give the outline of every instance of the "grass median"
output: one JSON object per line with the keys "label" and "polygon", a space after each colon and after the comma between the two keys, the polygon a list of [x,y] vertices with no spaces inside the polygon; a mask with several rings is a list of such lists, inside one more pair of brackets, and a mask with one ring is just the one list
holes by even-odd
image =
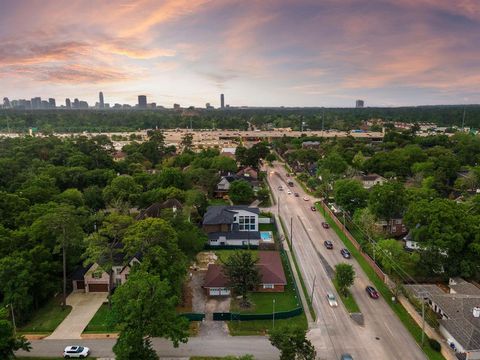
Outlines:
{"label": "grass median", "polygon": [[427,356],[429,360],[445,360],[442,354],[431,348],[427,340],[425,340],[424,345],[421,347],[422,330],[401,304],[397,302],[392,302],[392,293],[382,280],[378,277],[372,268],[346,236],[320,204],[316,204],[317,208],[324,216],[326,220],[337,234],[347,248],[355,258],[370,280],[381,294],[387,303],[395,313],[403,324],[413,337],[417,343],[422,349]]}
{"label": "grass median", "polygon": [[[299,278],[301,287],[304,295],[307,301],[308,306],[311,316],[314,321],[316,320],[316,314],[310,299],[309,293],[303,279],[303,277],[298,264],[296,258],[295,254],[291,251],[291,255],[293,260],[293,265],[294,265]],[[279,215],[280,222],[288,245],[291,250],[291,244],[287,234],[286,228],[282,218]]]}
{"label": "grass median", "polygon": [[359,307],[350,291],[346,290],[346,296],[341,292],[336,281],[337,280],[332,280],[332,281],[337,292],[345,307],[349,313],[359,313],[361,312]]}

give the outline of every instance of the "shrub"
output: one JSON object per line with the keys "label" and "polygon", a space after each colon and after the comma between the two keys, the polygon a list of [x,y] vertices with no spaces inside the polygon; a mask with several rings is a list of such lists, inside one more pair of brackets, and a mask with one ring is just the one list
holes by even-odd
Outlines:
{"label": "shrub", "polygon": [[429,344],[432,349],[437,352],[441,352],[441,345],[437,340],[429,338]]}

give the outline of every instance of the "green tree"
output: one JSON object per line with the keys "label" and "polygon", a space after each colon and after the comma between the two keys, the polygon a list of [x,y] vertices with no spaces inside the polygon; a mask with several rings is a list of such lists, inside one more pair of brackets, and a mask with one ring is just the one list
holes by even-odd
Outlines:
{"label": "green tree", "polygon": [[232,201],[236,204],[247,204],[251,202],[254,197],[254,192],[251,186],[247,181],[243,180],[234,180],[230,185],[229,192],[229,196]]}
{"label": "green tree", "polygon": [[369,200],[369,206],[373,214],[378,218],[388,220],[400,217],[402,217],[406,207],[406,198],[403,184],[395,181],[391,181],[384,183],[375,185],[371,190]]}
{"label": "green tree", "polygon": [[113,179],[110,184],[103,189],[103,195],[106,203],[112,204],[118,201],[122,202],[126,202],[131,204],[135,202],[138,196],[142,191],[142,186],[137,184],[132,176],[126,175],[122,175],[124,176],[119,176]]}
{"label": "green tree", "polygon": [[333,152],[324,158],[318,161],[319,169],[328,171],[332,174],[337,175],[341,175],[347,170],[348,166],[347,162],[343,158],[338,152]]}
{"label": "green tree", "polygon": [[68,189],[63,192],[55,197],[55,201],[62,203],[69,204],[75,207],[79,207],[84,205],[85,203],[84,197],[82,193],[82,192],[77,189]]}
{"label": "green tree", "polygon": [[119,339],[114,349],[117,359],[157,359],[150,345],[150,337],[163,337],[172,341],[176,348],[180,342],[186,343],[188,339],[188,331],[189,325],[187,319],[177,315],[175,307],[178,303],[178,297],[173,295],[167,280],[161,280],[159,275],[154,275],[141,270],[134,270],[129,277],[128,281],[117,289],[112,297],[112,309],[114,317],[119,325],[121,330]]}
{"label": "green tree", "polygon": [[361,182],[357,180],[351,179],[342,179],[336,181],[334,187],[334,194],[336,203],[340,205],[344,209],[350,213],[352,213],[357,209],[362,208],[366,206],[366,201],[368,197],[368,191],[364,189]]}
{"label": "green tree", "polygon": [[271,164],[276,160],[277,160],[277,158],[275,154],[273,153],[269,153],[265,158],[266,161]]}
{"label": "green tree", "polygon": [[268,189],[266,188],[260,188],[257,192],[257,198],[260,202],[264,202],[268,200],[269,198],[270,193]]}
{"label": "green tree", "polygon": [[229,283],[234,292],[242,296],[241,306],[246,307],[250,305],[247,297],[247,293],[256,289],[259,284],[261,279],[257,266],[258,259],[253,256],[251,252],[245,251],[235,251],[224,261],[223,266],[225,275],[229,278]]}
{"label": "green tree", "polygon": [[110,213],[103,221],[102,225],[98,231],[91,234],[85,238],[86,249],[84,254],[85,264],[98,263],[101,268],[109,274],[109,281],[110,289],[109,296],[111,296],[113,285],[113,280],[114,274],[111,268],[115,265],[115,260],[117,256],[123,253],[123,248],[122,241],[129,226],[133,224],[133,219],[129,216]]}
{"label": "green tree", "polygon": [[371,238],[376,239],[380,237],[381,233],[378,228],[376,224],[377,221],[375,216],[371,212],[369,208],[364,208],[362,209],[357,209],[354,214],[353,219],[353,223],[361,229],[365,234]]}
{"label": "green tree", "polygon": [[171,289],[178,295],[183,283],[187,267],[187,260],[185,254],[180,250],[177,233],[169,223],[164,219],[152,218],[148,218],[137,222],[130,227],[125,235],[123,243],[127,255],[132,256],[139,252],[143,255],[142,260],[141,268],[149,273],[159,275],[163,281],[165,278],[169,283]]}
{"label": "green tree", "polygon": [[183,150],[183,152],[188,152],[192,150],[193,144],[193,134],[191,133],[186,133],[182,138],[180,144]]}
{"label": "green tree", "polygon": [[211,168],[212,168],[218,171],[228,172],[232,172],[232,173],[237,171],[237,164],[235,160],[229,157],[220,155],[212,159]]}
{"label": "green tree", "polygon": [[272,345],[279,349],[280,353],[280,360],[316,360],[316,352],[314,346],[306,337],[306,330],[295,326],[283,326],[272,330],[269,339]]}
{"label": "green tree", "polygon": [[340,263],[335,266],[335,276],[334,280],[335,280],[338,286],[341,293],[346,297],[348,288],[353,285],[355,276],[355,271],[352,265],[344,263]]}
{"label": "green tree", "polygon": [[403,271],[411,275],[414,275],[415,269],[419,259],[419,254],[414,252],[412,253],[405,251],[401,242],[394,239],[385,239],[377,242],[375,249],[376,258],[380,263],[384,271],[391,276],[399,277],[403,278],[404,276]]}
{"label": "green tree", "polygon": [[63,267],[63,298],[62,307],[65,308],[66,304],[67,269],[67,259],[68,249],[77,246],[82,240],[84,233],[80,225],[79,219],[73,207],[69,205],[62,204],[50,212],[42,216],[35,221],[30,228],[30,232],[34,239],[45,235],[54,242],[54,252],[57,253],[61,252]]}
{"label": "green tree", "polygon": [[33,298],[30,290],[33,285],[31,273],[32,264],[18,254],[15,256],[6,256],[0,259],[0,292],[2,295],[4,305],[12,304],[18,321],[22,322],[29,317],[32,308]]}
{"label": "green tree", "polygon": [[8,319],[8,313],[6,308],[0,308],[0,358],[4,360],[12,360],[16,358],[15,351],[19,350],[30,351],[31,347],[29,343],[24,336],[16,335],[12,323]]}

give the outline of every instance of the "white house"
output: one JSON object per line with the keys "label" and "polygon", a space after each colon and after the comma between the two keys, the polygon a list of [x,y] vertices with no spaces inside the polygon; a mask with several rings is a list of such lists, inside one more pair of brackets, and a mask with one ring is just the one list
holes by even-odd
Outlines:
{"label": "white house", "polygon": [[203,229],[208,235],[210,245],[215,246],[223,246],[227,245],[234,246],[247,246],[249,245],[258,246],[261,238],[259,230],[259,208],[244,206],[209,206],[204,216],[203,223]]}
{"label": "white house", "polygon": [[439,325],[439,330],[446,340],[452,349],[458,353],[463,354],[463,358],[467,360],[480,360],[480,289],[476,286],[460,278],[451,278],[449,281],[449,292],[446,292],[436,285],[431,284],[419,285],[405,285],[416,297],[424,301],[440,316]]}

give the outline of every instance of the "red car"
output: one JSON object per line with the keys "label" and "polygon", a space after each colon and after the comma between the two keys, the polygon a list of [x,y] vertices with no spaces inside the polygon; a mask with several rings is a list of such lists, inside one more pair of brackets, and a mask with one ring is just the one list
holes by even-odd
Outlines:
{"label": "red car", "polygon": [[330,227],[328,223],[324,222],[322,222],[322,227],[326,229],[329,229]]}
{"label": "red car", "polygon": [[378,299],[379,297],[379,295],[375,288],[371,286],[367,286],[366,289],[366,291],[371,298],[374,299]]}

